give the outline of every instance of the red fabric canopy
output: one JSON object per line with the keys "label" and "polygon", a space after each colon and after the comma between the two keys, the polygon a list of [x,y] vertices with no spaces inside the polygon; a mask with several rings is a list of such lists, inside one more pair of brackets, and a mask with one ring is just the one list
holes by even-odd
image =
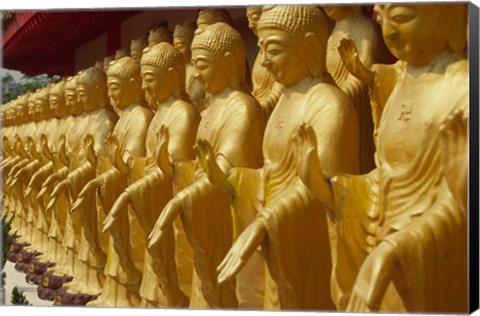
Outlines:
{"label": "red fabric canopy", "polygon": [[[108,40],[106,55],[111,54],[120,47],[120,22],[136,14],[141,11],[92,11],[25,11],[17,12],[5,23],[3,28],[4,34],[2,43],[4,63],[4,68],[19,70],[30,76],[46,73],[51,74],[70,75],[74,72],[75,49],[103,33],[107,32]],[[112,33],[112,25],[116,25]]]}

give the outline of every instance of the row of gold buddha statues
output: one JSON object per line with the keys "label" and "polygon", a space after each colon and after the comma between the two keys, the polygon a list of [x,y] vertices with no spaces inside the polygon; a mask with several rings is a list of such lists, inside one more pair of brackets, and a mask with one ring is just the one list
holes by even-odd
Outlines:
{"label": "row of gold buddha statues", "polygon": [[[132,41],[131,56],[120,55],[115,59],[81,71],[76,75],[3,105],[3,184],[4,212],[14,217],[13,224],[20,238],[42,253],[43,260],[55,262],[54,273],[75,276],[68,286],[71,293],[101,294],[90,306],[119,306],[314,310],[463,312],[467,310],[467,213],[468,113],[467,6],[463,4],[375,4],[376,23],[363,8],[351,6],[268,6],[247,8],[246,15],[260,49],[250,75],[242,36],[233,28],[225,10],[201,9],[197,22],[177,25],[172,35],[166,28],[154,30],[146,38]],[[326,15],[336,23],[330,33]]]}

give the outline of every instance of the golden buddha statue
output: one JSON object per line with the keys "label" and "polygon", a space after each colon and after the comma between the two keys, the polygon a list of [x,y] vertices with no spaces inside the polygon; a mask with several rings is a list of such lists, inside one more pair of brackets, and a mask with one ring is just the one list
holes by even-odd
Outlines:
{"label": "golden buddha statue", "polygon": [[[96,176],[97,156],[107,156],[106,139],[113,129],[117,118],[112,110],[108,107],[106,77],[105,73],[96,67],[91,67],[79,73],[76,79],[76,90],[79,102],[86,111],[80,115],[83,119],[70,130],[72,146],[68,151],[69,171],[65,179],[57,184],[51,194],[51,200],[46,209],[54,206],[58,197],[68,191],[70,208],[86,184]],[[94,197],[88,197],[84,203],[82,210],[72,216],[79,216],[75,221],[80,223],[81,229],[78,250],[78,259],[83,263],[79,264],[81,277],[77,273],[74,281],[80,281],[76,286],[76,290],[86,293],[97,293],[101,292],[104,276],[103,270],[106,260],[106,240],[100,235],[97,218],[98,214]],[[70,247],[75,240],[69,240]],[[83,283],[88,279],[88,284]],[[68,238],[74,238],[71,234]]]}
{"label": "golden buddha statue", "polygon": [[[130,172],[131,160],[135,157],[144,157],[146,153],[145,146],[145,139],[148,126],[152,117],[151,111],[143,105],[143,98],[141,90],[140,66],[132,57],[124,57],[110,63],[107,75],[108,94],[112,105],[116,108],[120,116],[111,134],[107,139],[108,151],[106,155],[98,156],[97,176],[85,185],[71,209],[72,212],[85,212],[83,202],[95,197],[95,189],[99,188],[99,207],[97,216],[98,224],[102,223],[119,194],[123,191],[134,176]],[[110,232],[105,270],[106,279],[104,283],[102,293],[97,300],[89,304],[96,306],[139,306],[138,292],[143,264],[142,256],[145,248],[145,244],[138,232],[139,228],[127,211],[120,221]]]}
{"label": "golden buddha statue", "polygon": [[[143,81],[143,89],[148,95],[155,113],[147,132],[146,145],[147,152],[146,156],[145,175],[131,184],[119,197],[110,211],[104,225],[104,229],[109,230],[127,210],[126,206],[130,203],[143,229],[146,239],[150,234],[162,208],[173,196],[171,175],[166,175],[157,164],[159,148],[168,147],[166,154],[167,164],[173,163],[174,160],[190,160],[194,159],[193,147],[200,117],[198,110],[187,101],[185,85],[185,67],[183,55],[170,44],[166,43],[161,43],[149,48],[145,49],[140,63]],[[183,307],[188,306],[192,276],[192,263],[190,246],[186,244],[182,247],[180,243],[185,243],[183,228],[176,224],[175,233],[171,231],[167,242],[145,252],[145,265],[140,293],[143,301],[141,306],[154,306]],[[161,142],[163,138],[158,136],[161,131],[170,135],[168,145]],[[159,252],[166,254],[161,261],[156,257]],[[188,251],[190,258],[183,258]],[[163,300],[159,292],[166,297]],[[167,81],[170,85],[163,85]]]}
{"label": "golden buddha statue", "polygon": [[389,60],[387,50],[383,42],[380,29],[376,23],[369,17],[362,6],[334,5],[326,5],[322,7],[324,11],[329,17],[335,21],[335,25],[328,39],[327,58],[327,68],[338,86],[350,97],[356,109],[359,121],[360,161],[360,172],[365,173],[374,168],[374,156],[375,148],[373,140],[373,123],[368,91],[368,87],[350,73],[341,60],[338,48],[342,40],[348,38],[358,47],[357,56],[368,69],[373,63],[385,63]]}
{"label": "golden buddha statue", "polygon": [[250,210],[251,223],[244,229],[219,267],[218,282],[223,282],[236,274],[256,249],[261,244],[271,274],[278,287],[278,298],[282,309],[314,309],[331,310],[335,308],[330,293],[330,277],[335,239],[328,239],[332,229],[331,219],[322,210],[326,210],[321,202],[313,196],[299,178],[299,174],[291,153],[293,135],[302,122],[309,122],[315,135],[322,140],[314,154],[332,173],[358,172],[358,125],[355,110],[350,100],[334,83],[326,68],[327,24],[324,15],[318,8],[311,6],[276,6],[263,12],[258,23],[259,44],[264,56],[264,65],[272,74],[275,80],[284,86],[284,91],[270,117],[264,134],[263,151],[265,166],[250,177],[242,179],[235,173],[220,175],[208,154],[206,164],[212,177],[224,180],[233,192],[242,192],[245,196],[235,195],[236,200]]}
{"label": "golden buddha statue", "polygon": [[[201,83],[206,93],[211,95],[210,104],[203,112],[197,134],[198,141],[204,139],[212,144],[216,160],[224,172],[228,172],[233,166],[255,168],[262,167],[261,142],[265,123],[262,110],[254,98],[240,90],[240,84],[245,78],[245,51],[242,38],[238,32],[225,23],[214,23],[199,34],[195,35],[192,45],[193,64],[195,68],[194,75]],[[184,181],[188,183],[164,208],[149,237],[149,247],[153,248],[156,244],[164,241],[176,217],[182,212],[182,219],[187,237],[193,249],[195,269],[194,280],[197,275],[201,283],[201,290],[208,307],[234,308],[240,306],[237,299],[235,282],[231,281],[221,284],[217,283],[215,269],[230,247],[234,233],[230,211],[230,195],[209,181],[197,160],[189,163],[176,161],[174,168],[175,181]],[[241,294],[248,290],[252,294],[252,288],[242,288]],[[192,301],[190,307],[198,307]],[[192,292],[197,288],[192,283]]]}
{"label": "golden buddha statue", "polygon": [[140,62],[140,61],[142,54],[143,49],[147,47],[148,45],[148,40],[147,35],[144,35],[140,37],[131,41],[130,50],[130,55],[135,61]]}
{"label": "golden buddha statue", "polygon": [[193,39],[196,26],[193,22],[184,22],[186,23],[176,25],[173,35],[173,43],[176,49],[182,53],[184,60],[186,71],[186,91],[190,97],[191,102],[198,108],[200,112],[204,110],[204,103],[205,93],[202,88],[200,83],[195,79],[193,77],[194,68],[191,61],[191,44]]}
{"label": "golden buddha statue", "polygon": [[[316,143],[305,125],[297,141],[300,151],[308,154],[299,160],[302,179],[312,192],[330,206],[337,218],[337,266],[332,275],[332,290],[340,310],[360,312],[377,311],[465,312],[468,308],[467,293],[467,216],[464,195],[467,154],[465,129],[468,112],[468,62],[466,58],[466,32],[467,6],[463,4],[382,4],[374,8],[379,17],[386,44],[394,56],[407,64],[385,106],[377,131],[376,169],[364,176],[335,176],[329,179],[322,164],[309,153],[316,149]],[[444,138],[449,133],[461,145],[453,151]],[[458,179],[452,179],[452,173],[459,174]],[[453,126],[458,126],[458,132],[452,132]]]}
{"label": "golden buddha statue", "polygon": [[153,29],[149,31],[148,36],[148,47],[151,47],[162,42],[166,42],[171,43],[173,42],[173,37],[172,33],[168,28],[164,26],[160,26]]}
{"label": "golden buddha statue", "polygon": [[[254,62],[252,70],[252,94],[258,101],[264,110],[266,118],[268,119],[280,96],[283,90],[283,86],[275,81],[270,73],[262,64],[264,59],[261,50],[260,50]],[[257,30],[257,24],[262,12],[262,7],[259,6],[246,7],[246,15],[249,23],[249,27],[256,36],[258,35]]]}

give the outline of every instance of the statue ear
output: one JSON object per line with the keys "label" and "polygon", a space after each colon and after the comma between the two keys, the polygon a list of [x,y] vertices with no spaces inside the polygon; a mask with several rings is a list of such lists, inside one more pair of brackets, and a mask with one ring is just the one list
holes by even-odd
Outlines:
{"label": "statue ear", "polygon": [[239,87],[239,73],[238,75],[239,69],[238,71],[235,55],[231,52],[226,52],[224,55],[223,70],[226,77],[228,81],[229,85],[232,89],[238,89]]}
{"label": "statue ear", "polygon": [[169,83],[174,96],[177,98],[180,98],[181,94],[180,81],[180,77],[178,71],[173,67],[169,67],[167,71],[169,79],[168,81]]}
{"label": "statue ear", "polygon": [[320,76],[322,69],[320,60],[322,53],[320,46],[320,41],[318,37],[315,33],[311,32],[307,32],[304,37],[305,49],[304,48],[305,58],[306,62],[309,73],[312,78],[316,78]]}

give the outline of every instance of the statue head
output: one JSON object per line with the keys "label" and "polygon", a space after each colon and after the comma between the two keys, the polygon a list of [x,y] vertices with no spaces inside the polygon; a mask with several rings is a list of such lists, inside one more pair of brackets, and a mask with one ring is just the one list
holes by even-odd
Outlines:
{"label": "statue head", "polygon": [[143,53],[140,64],[141,65],[142,87],[146,94],[147,100],[152,108],[156,109],[158,104],[173,96],[180,98],[186,95],[185,88],[185,66],[182,54],[169,43],[160,43],[150,48],[146,48]]}
{"label": "statue head", "polygon": [[148,47],[151,47],[162,42],[166,42],[171,43],[173,42],[173,38],[172,33],[167,27],[162,26],[153,29],[149,32],[148,39]]}
{"label": "statue head", "polygon": [[259,44],[263,57],[262,65],[271,73],[275,80],[287,87],[291,86],[306,78],[317,78],[322,76],[325,71],[327,38],[328,34],[325,16],[319,8],[307,5],[303,6],[299,5],[285,6],[265,7],[258,23],[258,32]]}
{"label": "statue head", "polygon": [[350,14],[354,13],[358,13],[362,12],[363,8],[361,6],[347,5],[323,5],[322,8],[326,15],[333,20],[338,21],[342,20]]}
{"label": "statue head", "polygon": [[76,76],[73,76],[69,77],[65,80],[64,93],[65,100],[68,112],[73,115],[77,115],[81,114],[84,110],[84,109],[80,102],[79,103],[77,99],[76,84]]}
{"label": "statue head", "polygon": [[396,4],[381,4],[375,5],[374,9],[377,15],[377,20],[382,27],[382,31],[385,42],[392,54],[399,59],[415,66],[420,66],[427,63],[443,52],[447,51],[456,52],[461,52],[466,49],[467,39],[467,5],[463,3],[457,4],[448,3],[444,4],[437,3],[429,4],[407,4],[400,3]]}
{"label": "statue head", "polygon": [[52,116],[52,113],[49,102],[49,89],[51,89],[47,86],[39,90],[36,94],[35,100],[36,112],[36,116],[37,120],[44,120]]}
{"label": "statue head", "polygon": [[147,47],[148,45],[148,40],[146,35],[144,35],[136,39],[133,39],[130,46],[130,55],[135,61],[140,62],[140,61],[142,54],[143,49]]}
{"label": "statue head", "polygon": [[97,108],[105,107],[107,104],[107,90],[106,77],[105,73],[101,70],[95,67],[91,67],[79,72],[76,78],[76,86],[77,98],[78,102],[82,105],[85,111],[89,112]]}
{"label": "statue head", "polygon": [[216,23],[222,22],[232,26],[232,19],[230,15],[226,10],[217,8],[207,8],[199,11],[196,24],[198,28],[195,33],[201,33],[207,27]]}
{"label": "statue head", "polygon": [[177,24],[174,31],[173,38],[174,47],[181,52],[184,57],[184,61],[186,64],[191,62],[191,44],[193,40],[195,29],[196,28],[195,23],[191,22],[186,22],[181,24]]}
{"label": "statue head", "polygon": [[65,81],[63,80],[59,82],[52,85],[49,92],[49,100],[51,109],[56,116],[56,117],[60,118],[68,114],[68,109],[66,104],[65,95]]}
{"label": "statue head", "polygon": [[194,67],[194,76],[201,84],[206,92],[214,95],[229,87],[236,90],[245,82],[245,50],[243,40],[240,34],[233,28],[225,23],[216,23],[205,28],[203,32],[196,34],[192,43],[192,60]]}
{"label": "statue head", "polygon": [[251,6],[246,8],[246,14],[249,26],[249,27],[253,32],[256,36],[257,34],[258,36],[257,29],[258,22],[262,13],[262,7],[260,6]]}
{"label": "statue head", "polygon": [[108,95],[111,105],[116,109],[122,110],[133,104],[139,104],[142,98],[141,88],[140,65],[131,57],[128,56],[111,62],[107,74]]}
{"label": "statue head", "polygon": [[106,73],[108,71],[109,63],[113,60],[115,59],[114,55],[108,55],[110,56],[106,56],[103,61],[103,68],[102,70]]}

